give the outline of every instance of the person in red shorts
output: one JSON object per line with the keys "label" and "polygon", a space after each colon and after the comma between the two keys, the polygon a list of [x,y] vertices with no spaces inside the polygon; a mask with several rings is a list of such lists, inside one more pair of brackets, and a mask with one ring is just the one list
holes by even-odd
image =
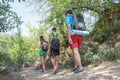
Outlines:
{"label": "person in red shorts", "polygon": [[65,14],[66,18],[65,19],[67,27],[68,37],[69,43],[74,55],[74,70],[73,68],[74,73],[78,73],[84,71],[81,61],[81,59],[80,55],[79,50],[81,46],[83,37],[81,36],[83,35],[71,35],[71,31],[74,27],[73,24],[74,26],[73,18],[73,14],[71,10],[67,10]]}

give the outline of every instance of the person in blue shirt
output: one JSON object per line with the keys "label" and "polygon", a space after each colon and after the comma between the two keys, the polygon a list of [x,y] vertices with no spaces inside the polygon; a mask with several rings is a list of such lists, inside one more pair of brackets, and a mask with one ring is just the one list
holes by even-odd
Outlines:
{"label": "person in blue shirt", "polygon": [[78,73],[84,71],[81,61],[81,58],[79,53],[79,49],[81,46],[83,37],[81,36],[83,35],[71,35],[71,30],[73,30],[74,26],[73,14],[71,10],[67,10],[65,14],[66,18],[65,19],[66,22],[68,35],[68,39],[69,43],[74,55],[74,64],[75,62],[74,66],[74,70],[73,68],[74,73]]}

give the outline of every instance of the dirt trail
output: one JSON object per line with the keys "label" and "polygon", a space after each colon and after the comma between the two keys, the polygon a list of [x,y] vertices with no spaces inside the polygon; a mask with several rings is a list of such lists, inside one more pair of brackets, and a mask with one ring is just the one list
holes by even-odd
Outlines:
{"label": "dirt trail", "polygon": [[[120,60],[116,60],[118,61],[109,62],[105,62],[100,65],[96,67],[88,66],[90,67],[85,68],[85,71],[77,74],[75,74],[70,70],[72,69],[61,69],[58,71],[60,72],[55,75],[52,74],[52,69],[50,69],[46,70],[46,73],[42,74],[41,75],[40,70],[35,70],[35,67],[31,67],[22,69],[21,73],[20,71],[21,76],[25,77],[20,79],[19,80],[23,79],[21,80],[120,80]],[[0,80],[12,80],[10,79],[6,79],[0,78]],[[16,75],[16,73],[13,73],[13,75]]]}
{"label": "dirt trail", "polygon": [[96,67],[92,67],[92,68],[89,67],[84,70],[86,71],[76,74],[75,74],[69,69],[61,69],[58,71],[60,72],[55,75],[52,74],[52,70],[46,70],[46,73],[42,74],[41,75],[40,70],[34,70],[34,67],[26,68],[28,69],[22,69],[24,70],[20,73],[25,76],[26,76],[27,80],[120,80],[120,60],[116,60],[118,61],[108,62],[102,63],[102,64]]}

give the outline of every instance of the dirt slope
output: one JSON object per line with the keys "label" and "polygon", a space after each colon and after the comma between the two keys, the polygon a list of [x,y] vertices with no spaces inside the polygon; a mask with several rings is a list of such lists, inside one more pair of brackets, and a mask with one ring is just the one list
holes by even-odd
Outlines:
{"label": "dirt slope", "polygon": [[96,67],[94,67],[91,65],[86,68],[85,67],[85,71],[77,74],[75,74],[70,70],[72,69],[61,69],[58,71],[60,72],[55,75],[52,74],[52,69],[48,69],[47,68],[46,73],[42,74],[41,75],[40,70],[35,70],[35,67],[33,66],[28,68],[24,68],[20,71],[22,72],[13,72],[11,73],[13,74],[9,75],[0,76],[0,80],[120,80],[120,60],[116,60],[118,61],[107,62],[101,63],[102,64]]}
{"label": "dirt slope", "polygon": [[34,70],[34,67],[26,68],[28,69],[22,69],[24,70],[20,73],[25,76],[26,76],[26,79],[29,80],[120,80],[120,60],[116,60],[118,61],[109,62],[105,62],[100,65],[96,67],[87,67],[84,72],[78,74],[74,74],[70,69],[61,69],[58,71],[60,72],[55,75],[52,74],[52,69],[46,70],[46,73],[42,74],[41,75],[40,70]]}

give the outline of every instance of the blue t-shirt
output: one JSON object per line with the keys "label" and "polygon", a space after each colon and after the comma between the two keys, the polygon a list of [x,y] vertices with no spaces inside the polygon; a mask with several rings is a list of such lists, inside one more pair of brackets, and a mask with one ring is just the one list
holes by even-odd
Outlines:
{"label": "blue t-shirt", "polygon": [[71,31],[73,28],[73,23],[74,25],[73,19],[73,15],[69,15],[68,17],[67,15],[65,19],[66,23],[66,24],[70,24]]}

